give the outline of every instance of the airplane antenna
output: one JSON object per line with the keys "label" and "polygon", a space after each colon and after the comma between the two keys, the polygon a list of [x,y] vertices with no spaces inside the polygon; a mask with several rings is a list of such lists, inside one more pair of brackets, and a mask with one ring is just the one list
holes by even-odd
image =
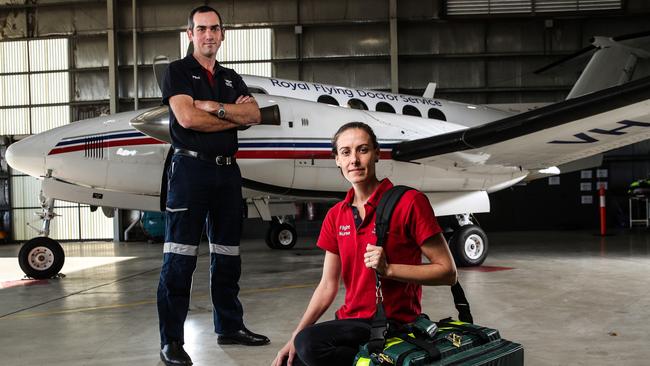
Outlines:
{"label": "airplane antenna", "polygon": [[434,96],[437,85],[437,83],[433,82],[429,82],[423,94],[423,97],[432,99]]}

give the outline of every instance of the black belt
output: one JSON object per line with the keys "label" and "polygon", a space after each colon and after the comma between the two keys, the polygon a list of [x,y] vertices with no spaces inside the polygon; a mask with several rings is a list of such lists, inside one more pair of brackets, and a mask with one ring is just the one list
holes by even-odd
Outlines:
{"label": "black belt", "polygon": [[174,154],[186,156],[196,158],[205,161],[213,163],[217,165],[231,165],[235,163],[235,156],[221,156],[223,155],[213,156],[209,155],[189,150],[178,148],[174,148]]}

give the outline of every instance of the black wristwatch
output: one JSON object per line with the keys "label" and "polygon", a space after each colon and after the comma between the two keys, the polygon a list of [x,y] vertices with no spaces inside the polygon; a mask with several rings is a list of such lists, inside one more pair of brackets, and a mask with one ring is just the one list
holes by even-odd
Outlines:
{"label": "black wristwatch", "polygon": [[218,109],[216,114],[219,119],[224,119],[226,114],[226,112],[222,103],[219,103],[219,109]]}

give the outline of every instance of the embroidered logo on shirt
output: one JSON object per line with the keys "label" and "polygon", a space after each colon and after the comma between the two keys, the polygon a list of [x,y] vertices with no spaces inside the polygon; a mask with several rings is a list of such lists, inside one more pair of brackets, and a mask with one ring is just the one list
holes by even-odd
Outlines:
{"label": "embroidered logo on shirt", "polygon": [[340,225],[339,228],[339,236],[349,236],[350,234],[350,225]]}
{"label": "embroidered logo on shirt", "polygon": [[232,81],[227,79],[224,79],[226,86],[233,88]]}
{"label": "embroidered logo on shirt", "polygon": [[192,75],[193,78],[198,80],[202,79],[198,76]]}

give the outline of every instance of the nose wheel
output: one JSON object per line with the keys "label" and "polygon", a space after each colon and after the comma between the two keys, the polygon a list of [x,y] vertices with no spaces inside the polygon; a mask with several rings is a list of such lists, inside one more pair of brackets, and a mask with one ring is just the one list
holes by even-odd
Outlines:
{"label": "nose wheel", "polygon": [[[42,221],[42,228],[38,228],[27,223],[28,226],[34,229],[38,232],[39,236],[32,239],[23,244],[19,252],[18,258],[19,264],[26,276],[36,279],[46,279],[54,277],[58,275],[64,264],[65,256],[63,249],[57,241],[48,237],[50,230],[50,221],[58,215],[54,211],[54,199],[45,196],[41,190],[39,197],[41,204],[42,210],[36,213]],[[50,171],[47,172],[46,179],[50,178]]]}
{"label": "nose wheel", "polygon": [[36,279],[47,279],[56,276],[62,268],[65,260],[64,252],[60,244],[56,241],[47,237],[36,237],[23,244],[18,255],[19,264],[24,273],[29,277]]}

